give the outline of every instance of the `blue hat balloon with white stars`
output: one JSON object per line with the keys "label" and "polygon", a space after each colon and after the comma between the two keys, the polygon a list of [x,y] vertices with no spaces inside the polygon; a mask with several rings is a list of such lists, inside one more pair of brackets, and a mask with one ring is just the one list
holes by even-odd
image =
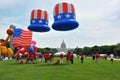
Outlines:
{"label": "blue hat balloon with white stars", "polygon": [[54,24],[53,22],[52,27],[54,30],[61,31],[67,31],[75,29],[79,26],[79,24],[76,20],[75,11],[74,7],[72,3],[62,2],[63,3],[59,3],[55,5],[54,10],[54,14],[53,12],[54,16]]}
{"label": "blue hat balloon with white stars", "polygon": [[31,15],[30,25],[28,27],[29,30],[37,32],[46,32],[50,31],[50,29],[48,25],[48,14],[46,10],[43,10],[40,9],[36,10],[32,10]]}

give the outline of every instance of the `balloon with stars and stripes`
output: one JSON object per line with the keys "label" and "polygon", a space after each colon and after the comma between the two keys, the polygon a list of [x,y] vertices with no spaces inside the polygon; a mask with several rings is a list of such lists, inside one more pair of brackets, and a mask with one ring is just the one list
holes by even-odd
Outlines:
{"label": "balloon with stars and stripes", "polygon": [[38,10],[32,10],[31,15],[30,25],[28,27],[29,30],[37,32],[46,32],[50,31],[50,28],[48,26],[48,14],[46,10],[36,9]]}
{"label": "balloon with stars and stripes", "polygon": [[20,47],[18,46],[26,47],[30,47],[30,46],[32,43],[32,32],[28,30],[24,30],[20,28],[16,28],[15,30],[14,28],[13,41],[12,39],[13,43],[12,41],[14,47]]}
{"label": "balloon with stars and stripes", "polygon": [[76,20],[75,10],[73,4],[72,3],[62,2],[63,3],[59,3],[55,5],[53,13],[54,19],[54,24],[53,22],[52,27],[54,30],[61,31],[67,31],[72,30],[78,27],[79,25],[79,24]]}

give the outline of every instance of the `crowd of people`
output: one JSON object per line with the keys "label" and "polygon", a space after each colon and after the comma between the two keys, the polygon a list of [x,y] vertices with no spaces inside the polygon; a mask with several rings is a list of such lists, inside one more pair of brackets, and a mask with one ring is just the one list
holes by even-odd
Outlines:
{"label": "crowd of people", "polygon": [[[99,62],[100,54],[98,53],[94,54],[92,56],[93,61],[95,61],[98,65]],[[111,63],[113,63],[113,60],[114,56],[115,55],[111,54],[108,56],[106,53],[103,57],[106,61],[109,56]]]}
{"label": "crowd of people", "polygon": [[[44,58],[45,63],[52,64],[63,64],[63,58],[66,57],[66,63],[69,63],[74,64],[74,57],[73,53],[69,53],[65,55],[62,54],[62,52],[59,56],[59,59],[56,61],[54,61],[54,54],[48,54],[50,53],[42,54],[43,53],[36,54],[35,52],[37,51],[35,45],[36,43],[32,44],[34,45],[33,47],[36,49],[31,52],[33,53],[29,53],[27,52],[23,54],[16,53],[15,58],[16,56],[16,63],[24,64],[25,63],[36,63],[37,62],[36,59],[38,59],[40,63],[41,62],[42,62]],[[6,31],[8,35],[6,39],[5,40],[5,41],[0,40],[0,46],[5,46],[8,42],[9,39],[12,34],[13,36],[14,31],[11,29],[9,29]],[[99,62],[100,54],[98,53],[94,54],[92,56],[93,61],[95,61],[98,65]],[[81,61],[81,63],[85,63],[84,62],[85,55],[83,53],[79,55],[78,56]],[[114,55],[112,54],[109,55],[111,62],[112,63],[113,63],[114,57]],[[108,56],[106,54],[104,57],[106,61]],[[0,60],[2,60],[1,57],[1,50],[0,53]]]}
{"label": "crowd of people", "polygon": [[[65,55],[61,53],[59,56],[56,57],[58,57],[57,60],[53,58],[55,58],[55,56],[56,55],[47,53],[45,54],[40,53],[36,54],[32,54],[26,53],[24,55],[16,54],[16,63],[24,64],[25,63],[36,63],[37,61],[36,62],[37,58],[40,63],[44,61],[44,63],[57,65],[58,64],[63,64],[64,60],[63,61],[64,57],[66,61],[65,63],[69,64],[68,63],[74,64],[74,54],[73,53],[69,53]],[[98,64],[99,62],[100,54],[98,53],[92,55],[92,60]],[[84,63],[85,56],[82,52],[82,54],[78,55],[79,59],[81,62],[82,63]],[[112,63],[113,63],[114,55],[112,54],[109,55],[111,62]],[[106,60],[108,56],[105,55],[104,57],[105,59]]]}
{"label": "crowd of people", "polygon": [[47,53],[45,54],[40,53],[36,54],[34,52],[34,54],[25,53],[24,55],[22,54],[17,54],[15,55],[16,59],[16,63],[24,64],[25,63],[36,63],[36,59],[38,59],[39,62],[43,62],[43,59],[45,63],[52,64],[63,64],[63,60],[64,62],[63,58],[66,57],[66,63],[70,63],[73,64],[74,62],[73,57],[74,59],[74,57],[73,53],[68,53],[70,54],[65,55],[61,53],[59,56],[58,60],[56,61],[54,61],[54,58],[55,56],[56,55]]}

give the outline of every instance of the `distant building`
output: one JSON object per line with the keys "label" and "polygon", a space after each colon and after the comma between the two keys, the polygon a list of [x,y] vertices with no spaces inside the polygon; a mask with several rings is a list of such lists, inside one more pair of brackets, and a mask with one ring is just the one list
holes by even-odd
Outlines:
{"label": "distant building", "polygon": [[60,46],[60,48],[56,49],[59,51],[57,52],[62,52],[67,53],[68,51],[68,49],[66,47],[66,43],[64,41],[64,39]]}

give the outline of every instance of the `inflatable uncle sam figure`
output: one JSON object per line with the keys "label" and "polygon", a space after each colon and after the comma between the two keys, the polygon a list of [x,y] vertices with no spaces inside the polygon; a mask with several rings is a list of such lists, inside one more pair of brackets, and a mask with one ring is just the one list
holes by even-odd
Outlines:
{"label": "inflatable uncle sam figure", "polygon": [[79,24],[76,20],[75,11],[74,7],[72,3],[62,2],[64,3],[59,3],[55,5],[54,10],[54,14],[53,12],[54,16],[54,24],[53,22],[52,27],[54,30],[61,31],[65,31],[72,30],[78,27],[79,25]]}
{"label": "inflatable uncle sam figure", "polygon": [[36,10],[32,10],[31,15],[30,25],[28,27],[29,30],[37,32],[46,32],[50,31],[50,28],[48,26],[48,14],[46,10],[43,10],[40,9]]}

